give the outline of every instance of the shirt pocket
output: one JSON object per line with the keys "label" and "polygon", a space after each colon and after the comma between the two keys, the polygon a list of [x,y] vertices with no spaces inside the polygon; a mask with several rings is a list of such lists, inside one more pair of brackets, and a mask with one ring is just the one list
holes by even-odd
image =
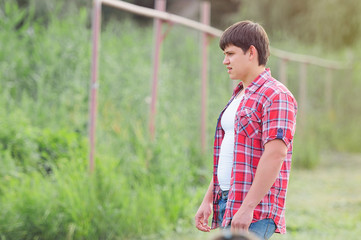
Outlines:
{"label": "shirt pocket", "polygon": [[235,125],[236,125],[236,133],[248,137],[248,138],[261,139],[262,135],[261,122],[261,114],[256,111],[256,110],[249,108],[244,108],[238,113],[237,114]]}

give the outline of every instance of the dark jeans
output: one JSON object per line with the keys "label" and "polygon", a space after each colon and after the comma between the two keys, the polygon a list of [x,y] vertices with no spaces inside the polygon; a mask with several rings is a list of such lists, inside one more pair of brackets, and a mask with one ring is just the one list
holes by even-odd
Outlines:
{"label": "dark jeans", "polygon": [[[264,219],[259,221],[251,223],[249,230],[251,232],[257,236],[261,239],[267,240],[268,239],[272,236],[276,229],[276,226],[273,220],[274,219]],[[228,191],[222,191],[222,196],[218,203],[219,207],[219,213],[218,220],[220,224],[222,223],[226,207],[226,205],[228,197]],[[229,224],[226,228],[227,228],[231,227],[230,226]]]}

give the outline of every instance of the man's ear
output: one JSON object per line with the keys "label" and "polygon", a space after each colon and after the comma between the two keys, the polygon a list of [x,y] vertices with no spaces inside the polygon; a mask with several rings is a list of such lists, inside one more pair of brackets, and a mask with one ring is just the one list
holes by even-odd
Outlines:
{"label": "man's ear", "polygon": [[252,45],[251,45],[249,49],[249,54],[250,60],[253,60],[254,58],[258,59],[258,53],[256,48]]}

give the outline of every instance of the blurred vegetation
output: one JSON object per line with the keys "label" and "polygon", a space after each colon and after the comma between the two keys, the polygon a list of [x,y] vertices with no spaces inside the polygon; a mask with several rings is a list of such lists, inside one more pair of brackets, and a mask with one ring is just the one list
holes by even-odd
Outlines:
{"label": "blurred vegetation", "polygon": [[[351,48],[357,43],[361,36],[361,17],[359,13],[361,10],[361,4],[355,0],[320,0],[316,1],[310,0],[298,1],[294,2],[286,0],[276,0],[272,1],[266,0],[253,1],[239,0],[208,0],[211,4],[211,25],[221,29],[224,29],[234,22],[244,19],[249,19],[261,23],[274,41],[295,39],[306,44],[315,44],[331,51],[347,48]],[[56,14],[62,16],[75,12],[80,8],[85,8],[90,10],[92,6],[92,1],[88,0],[65,0],[60,2],[53,0],[15,0],[21,7],[35,10],[34,17],[43,21],[47,21],[49,17],[49,13],[54,14],[54,9],[57,9]],[[114,19],[122,20],[126,18],[131,18],[140,23],[152,24],[151,19],[121,11],[108,6],[103,6],[103,22],[108,22]],[[167,9],[169,9],[174,13],[181,12],[185,9],[188,9],[195,2],[199,3],[203,0],[184,0],[181,5],[178,0],[167,0]],[[155,0],[124,0],[126,1],[141,6],[153,8]],[[198,13],[190,17],[196,20],[200,18]],[[6,2],[6,0],[1,0],[0,2]]]}
{"label": "blurred vegetation", "polygon": [[[210,44],[210,66],[207,153],[200,152],[200,108],[199,33],[179,26],[174,26],[164,41],[160,74],[156,141],[150,142],[147,128],[149,103],[153,31],[148,27],[142,28],[125,17],[121,22],[112,20],[103,25],[100,58],[96,169],[95,174],[89,174],[87,159],[87,129],[91,44],[91,32],[89,28],[90,13],[87,4],[75,1],[69,11],[65,11],[67,5],[59,5],[47,0],[42,14],[38,14],[40,0],[35,0],[25,7],[20,7],[13,1],[0,1],[0,159],[1,163],[0,176],[0,239],[132,239],[142,236],[167,236],[175,232],[185,232],[192,223],[192,218],[211,176],[212,136],[216,119],[230,96],[231,84],[221,63],[223,55],[215,38]],[[361,45],[355,42],[352,49],[355,59],[348,71],[333,71],[333,104],[331,109],[325,109],[324,92],[325,69],[308,66],[308,104],[305,124],[297,129],[295,142],[294,167],[311,169],[317,165],[321,151],[360,152],[359,144],[360,120],[359,108],[361,83],[360,78],[361,63],[357,59],[361,54]],[[279,39],[274,43],[287,48],[297,45],[297,51],[305,54],[318,52],[318,56],[337,57],[341,60],[347,60],[347,52],[342,50],[323,53],[324,46],[302,43],[294,37],[289,39]],[[298,98],[298,64],[289,62],[289,88]],[[278,77],[279,60],[271,57],[269,64],[274,76]]]}
{"label": "blurred vegetation", "polygon": [[351,48],[357,44],[361,36],[361,17],[359,13],[361,10],[361,6],[358,1],[352,0],[324,0],[314,1],[310,0],[298,1],[277,0],[273,1],[263,0],[258,1],[242,1],[239,17],[252,19],[261,23],[265,27],[266,31],[270,32],[275,39],[280,40],[275,37],[287,39],[288,37],[295,38],[304,43],[311,44],[317,44],[331,51],[343,49],[344,47]]}

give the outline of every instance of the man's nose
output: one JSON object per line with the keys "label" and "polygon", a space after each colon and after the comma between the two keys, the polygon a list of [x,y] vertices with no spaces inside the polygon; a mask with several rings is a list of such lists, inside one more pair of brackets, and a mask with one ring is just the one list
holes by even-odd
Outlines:
{"label": "man's nose", "polygon": [[223,62],[224,65],[228,65],[229,64],[229,60],[228,57],[225,56]]}

